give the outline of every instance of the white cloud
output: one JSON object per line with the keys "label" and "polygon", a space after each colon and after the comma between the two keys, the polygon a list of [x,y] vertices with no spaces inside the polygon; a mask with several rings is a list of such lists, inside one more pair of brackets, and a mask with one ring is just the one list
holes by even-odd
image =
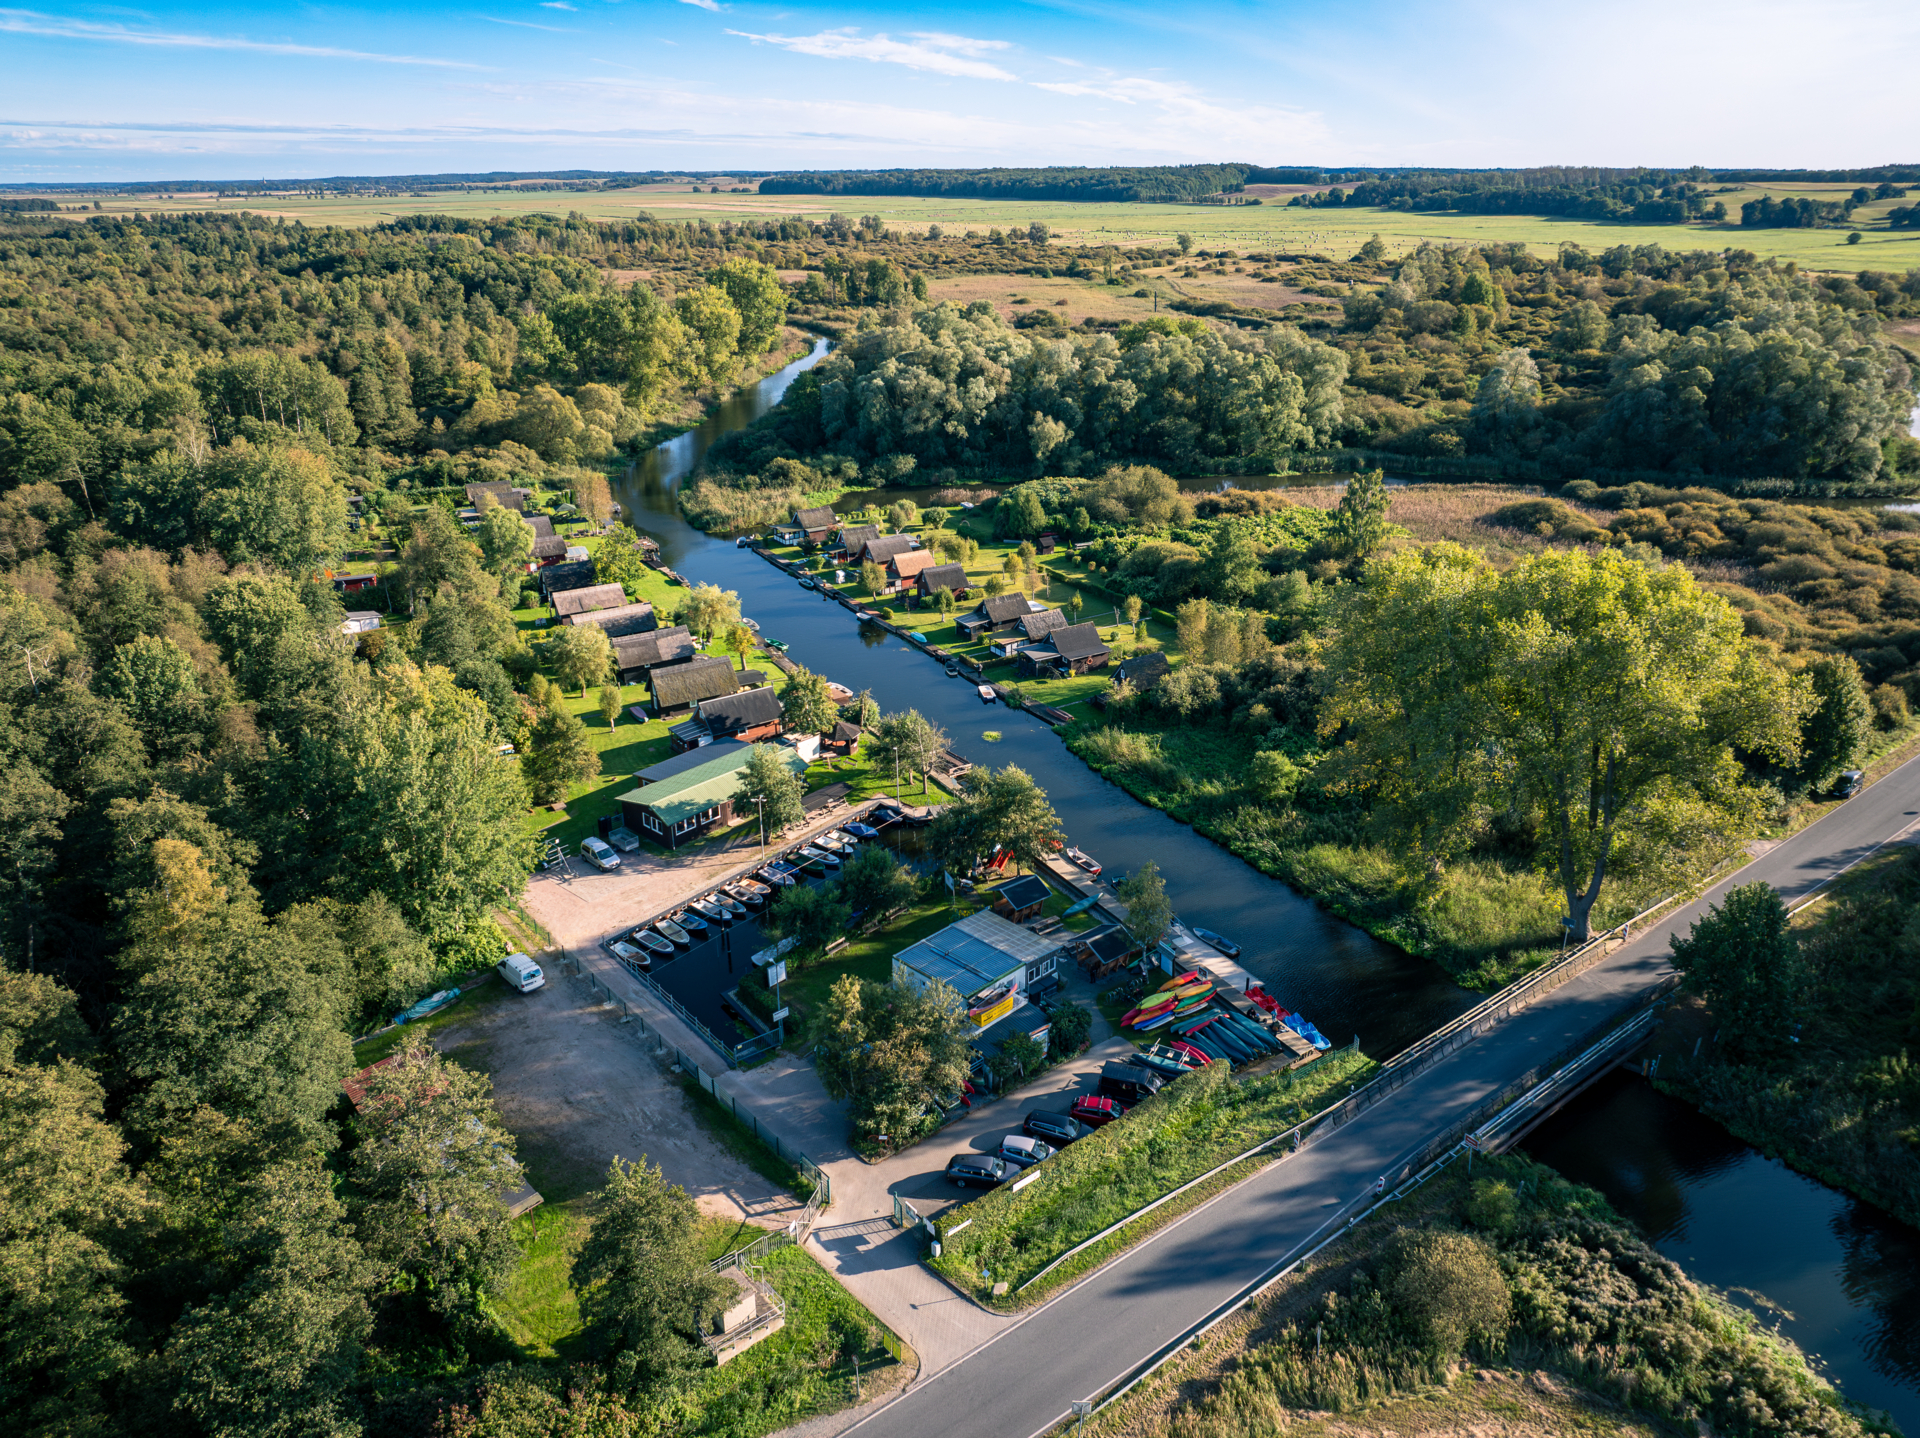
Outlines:
{"label": "white cloud", "polygon": [[343,59],[381,63],[475,70],[485,67],[444,59],[365,52],[333,47],[257,41],[240,38],[137,29],[118,24],[76,20],[17,9],[0,9],[0,33],[13,33],[148,47],[243,51],[303,57]]}
{"label": "white cloud", "polygon": [[562,11],[573,12],[577,11],[577,7],[562,0],[539,0],[540,8],[549,8]]}
{"label": "white cloud", "polygon": [[558,27],[489,16],[480,16],[475,17],[487,23],[520,28],[527,28],[552,33],[578,33],[571,27]]}
{"label": "white cloud", "polygon": [[832,59],[855,59],[901,65],[911,69],[955,77],[1009,81],[1018,78],[1012,73],[979,57],[1012,48],[1008,42],[977,39],[935,32],[918,32],[901,41],[884,34],[862,36],[857,28],[848,27],[805,36],[762,34],[731,30],[727,33],[762,43],[772,44],[796,53]]}
{"label": "white cloud", "polygon": [[718,12],[725,8],[714,0],[680,0],[680,3],[693,5],[711,12]]}
{"label": "white cloud", "polygon": [[1071,98],[1093,99],[1130,106],[1147,107],[1159,113],[1153,125],[1182,148],[1198,148],[1219,156],[1246,146],[1256,156],[1273,154],[1290,147],[1323,143],[1329,135],[1321,116],[1315,112],[1254,104],[1212,97],[1187,83],[1105,72],[1097,79],[1034,83],[1034,88]]}

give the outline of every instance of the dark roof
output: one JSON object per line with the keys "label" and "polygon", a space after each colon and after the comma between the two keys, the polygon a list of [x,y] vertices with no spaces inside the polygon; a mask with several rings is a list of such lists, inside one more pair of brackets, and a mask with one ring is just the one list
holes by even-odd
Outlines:
{"label": "dark roof", "polygon": [[1164,653],[1157,651],[1146,651],[1130,657],[1118,666],[1114,674],[1115,682],[1124,679],[1137,689],[1150,687],[1168,672],[1171,666]]}
{"label": "dark roof", "polygon": [[698,715],[707,722],[709,729],[716,733],[754,727],[779,721],[782,711],[780,699],[773,689],[769,686],[743,690],[726,696],[701,701],[697,706]]}
{"label": "dark roof", "polygon": [[622,634],[636,634],[646,632],[659,626],[653,605],[645,600],[603,608],[595,608],[568,616],[564,622],[570,625],[593,625],[604,628],[611,638],[616,631]]}
{"label": "dark roof", "polygon": [[551,538],[556,536],[550,516],[542,515],[523,516],[524,522],[531,527],[538,538]]}
{"label": "dark roof", "polygon": [[716,656],[703,656],[690,662],[654,670],[650,679],[656,710],[688,707],[700,701],[734,693],[740,687],[730,660]]}
{"label": "dark roof", "polygon": [[1050,637],[1051,647],[1059,657],[1069,660],[1087,658],[1110,652],[1107,645],[1100,639],[1096,624],[1084,623],[1055,630]]}
{"label": "dark roof", "polygon": [[996,886],[992,891],[997,899],[1004,899],[1011,909],[1020,910],[1045,901],[1050,895],[1050,890],[1043,880],[1033,875],[1023,875]]}
{"label": "dark roof", "polygon": [[914,542],[909,536],[896,534],[870,540],[866,542],[863,558],[872,560],[883,565],[896,556],[914,549]]}
{"label": "dark roof", "polygon": [[627,602],[624,590],[618,583],[608,583],[574,588],[554,599],[556,614],[563,618],[589,611],[624,606]]}
{"label": "dark roof", "polygon": [[544,593],[550,596],[558,592],[578,590],[595,585],[597,580],[597,570],[593,560],[588,560],[560,563],[542,568],[538,575]]}
{"label": "dark roof", "polygon": [[968,580],[964,568],[957,564],[945,564],[923,570],[918,577],[918,583],[922,591],[929,594],[941,587],[955,592],[967,588]]}
{"label": "dark roof", "polygon": [[831,529],[837,527],[838,517],[830,507],[818,507],[795,510],[794,522],[797,526],[810,532],[816,530]]}
{"label": "dark roof", "polygon": [[654,667],[690,659],[696,652],[689,630],[683,625],[634,635],[615,637],[613,646],[617,664],[623,670]]}
{"label": "dark roof", "polygon": [[842,527],[839,537],[842,546],[852,556],[859,547],[879,537],[877,526],[872,524]]}
{"label": "dark roof", "polygon": [[836,743],[849,744],[855,743],[862,736],[863,730],[861,726],[843,719],[835,722],[830,738]]}
{"label": "dark roof", "polygon": [[479,496],[483,493],[492,494],[502,506],[518,510],[523,508],[523,493],[510,482],[469,483],[463,487],[469,505],[477,505]]}
{"label": "dark roof", "polygon": [[1024,593],[1015,592],[987,598],[977,608],[971,618],[984,619],[994,624],[1006,623],[1029,613],[1029,602]]}
{"label": "dark roof", "polygon": [[535,535],[531,553],[534,559],[564,558],[569,547],[567,539],[555,536],[539,536]]}
{"label": "dark roof", "polygon": [[1104,929],[1080,935],[1075,942],[1086,947],[1098,960],[1109,962],[1121,958],[1135,950],[1138,946],[1124,928],[1117,924]]}
{"label": "dark roof", "polygon": [[1047,634],[1066,627],[1067,619],[1065,612],[1059,609],[1048,608],[1035,612],[1030,612],[1021,616],[1017,624],[1029,639],[1037,640]]}

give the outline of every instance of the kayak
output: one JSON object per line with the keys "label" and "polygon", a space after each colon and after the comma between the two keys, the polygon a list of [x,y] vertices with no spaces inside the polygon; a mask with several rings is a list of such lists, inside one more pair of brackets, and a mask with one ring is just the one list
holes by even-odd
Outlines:
{"label": "kayak", "polygon": [[1175,1017],[1172,1013],[1168,1012],[1137,1023],[1133,1026],[1136,1031],[1148,1031],[1162,1027],[1173,1022]]}
{"label": "kayak", "polygon": [[1164,993],[1172,991],[1182,986],[1205,981],[1196,973],[1186,973],[1160,985],[1156,992]]}

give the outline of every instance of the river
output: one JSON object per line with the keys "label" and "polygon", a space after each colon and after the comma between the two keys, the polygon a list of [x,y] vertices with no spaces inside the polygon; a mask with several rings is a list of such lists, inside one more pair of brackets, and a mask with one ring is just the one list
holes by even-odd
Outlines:
{"label": "river", "polygon": [[[1338,1044],[1357,1036],[1374,1057],[1387,1057],[1476,1002],[1433,964],[1375,940],[1096,775],[1031,715],[979,702],[975,690],[893,635],[856,625],[846,611],[729,540],[711,538],[687,525],[677,510],[677,489],[716,438],[763,415],[828,348],[822,340],[813,352],[720,406],[700,427],[646,454],[615,487],[632,523],[661,542],[664,560],[688,578],[734,589],[766,634],[787,640],[794,659],[855,689],[868,688],[886,710],[916,708],[947,730],[958,753],[979,764],[1020,764],[1045,788],[1069,835],[1116,874],[1154,861],[1181,916],[1222,933],[1243,945],[1242,963],[1284,1003],[1308,1015]],[[1920,1233],[1766,1159],[1697,1113],[1624,1076],[1606,1081],[1532,1136],[1528,1150],[1569,1176],[1599,1189],[1687,1271],[1764,1313],[1748,1289],[1793,1313],[1785,1328],[1852,1397],[1892,1412],[1912,1434],[1920,1434]]]}

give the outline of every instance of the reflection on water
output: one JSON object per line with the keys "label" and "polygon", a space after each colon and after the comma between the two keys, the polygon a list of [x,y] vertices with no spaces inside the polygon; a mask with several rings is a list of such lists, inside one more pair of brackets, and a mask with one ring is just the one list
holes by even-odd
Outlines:
{"label": "reflection on water", "polygon": [[[1700,1282],[1722,1288],[1820,1358],[1823,1373],[1854,1400],[1889,1411],[1908,1433],[1920,1434],[1920,1234],[1871,1205],[1825,1187],[1766,1157],[1689,1106],[1665,1096],[1637,1076],[1620,1071],[1604,1080],[1529,1136],[1524,1149],[1573,1180],[1598,1189],[1660,1249]],[[1762,1308],[1739,1290],[1757,1292],[1791,1316]]]}
{"label": "reflection on water", "polygon": [[[975,763],[1020,764],[1046,790],[1074,842],[1096,855],[1114,877],[1151,861],[1159,865],[1180,913],[1243,944],[1242,963],[1288,1005],[1304,1012],[1336,1043],[1358,1036],[1369,1054],[1388,1056],[1474,1002],[1434,965],[1376,941],[1100,777],[1067,751],[1045,726],[1025,713],[982,705],[970,683],[945,676],[938,665],[883,629],[858,625],[846,611],[730,541],[710,538],[686,524],[675,507],[677,485],[719,435],[764,413],[797,373],[825,352],[821,344],[813,354],[722,407],[701,428],[647,455],[616,488],[639,528],[658,539],[667,562],[693,582],[712,581],[737,592],[766,635],[788,641],[794,659],[856,690],[869,689],[886,710],[918,709],[953,736],[953,748]],[[979,737],[989,727],[1004,733],[1000,744]]]}

